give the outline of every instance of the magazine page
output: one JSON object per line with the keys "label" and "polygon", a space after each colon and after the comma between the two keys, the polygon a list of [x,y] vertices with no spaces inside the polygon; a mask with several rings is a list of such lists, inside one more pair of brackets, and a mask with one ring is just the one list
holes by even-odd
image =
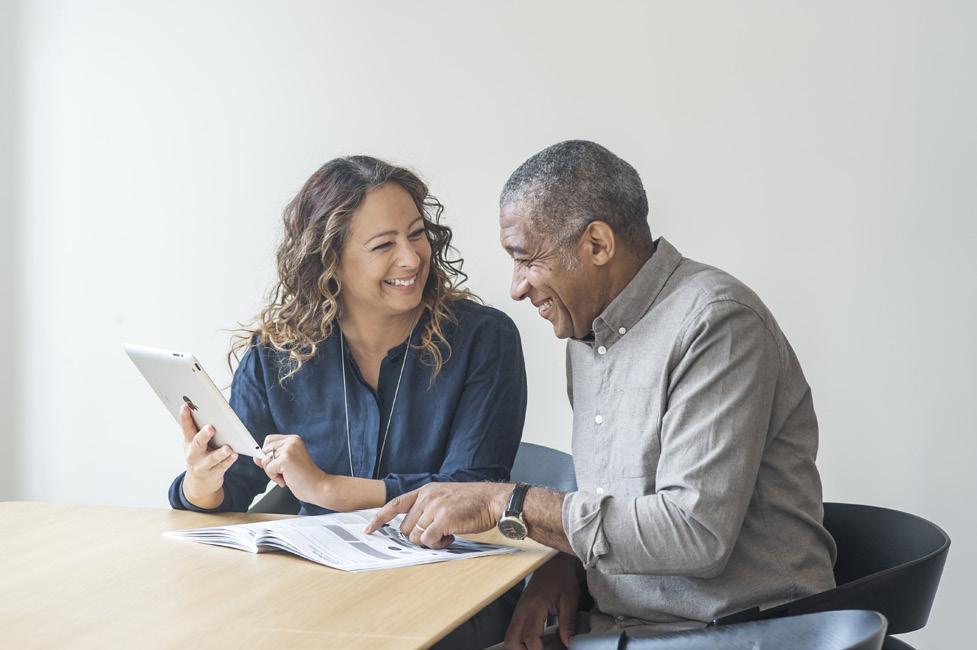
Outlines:
{"label": "magazine page", "polygon": [[348,571],[366,571],[512,552],[516,550],[512,547],[484,544],[459,539],[446,549],[434,550],[415,545],[399,534],[400,517],[371,535],[366,535],[361,531],[379,509],[372,509],[344,513],[337,513],[270,522],[269,532],[259,537],[257,543],[275,545],[278,541],[283,548],[312,561]]}
{"label": "magazine page", "polygon": [[[259,549],[272,548],[287,551],[314,562],[346,571],[359,572],[515,552],[518,548],[458,540],[446,549],[434,550],[415,545],[399,533],[400,517],[370,536],[361,531],[379,509],[371,509],[352,512],[302,517],[224,527],[175,532],[167,535],[201,543],[219,544],[229,531],[235,538],[248,537]],[[207,530],[215,531],[208,535]]]}
{"label": "magazine page", "polygon": [[259,524],[249,524],[245,525],[221,526],[163,532],[164,536],[196,542],[229,547],[254,553],[262,552],[255,540],[263,531],[264,526]]}

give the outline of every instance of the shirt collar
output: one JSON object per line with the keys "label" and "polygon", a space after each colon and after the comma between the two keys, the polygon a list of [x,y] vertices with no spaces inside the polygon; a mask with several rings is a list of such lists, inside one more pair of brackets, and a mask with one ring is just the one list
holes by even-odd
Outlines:
{"label": "shirt collar", "polygon": [[593,322],[594,343],[599,346],[609,347],[629,331],[650,309],[682,259],[682,254],[664,238],[660,237],[656,242],[655,251],[623,289]]}
{"label": "shirt collar", "polygon": [[[431,312],[430,308],[425,308],[420,315],[411,332],[410,339],[410,344],[415,347],[420,343],[423,332],[431,318]],[[407,349],[408,339],[406,338],[402,342],[388,349],[383,361],[392,360],[399,360],[403,352]],[[338,317],[334,322],[329,338],[339,340],[341,327]],[[352,354],[349,344],[349,340],[344,337],[345,343],[345,350],[347,354]]]}

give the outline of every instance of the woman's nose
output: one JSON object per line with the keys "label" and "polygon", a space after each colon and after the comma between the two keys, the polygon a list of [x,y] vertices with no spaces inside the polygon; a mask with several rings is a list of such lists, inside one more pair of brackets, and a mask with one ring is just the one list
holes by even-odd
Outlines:
{"label": "woman's nose", "polygon": [[409,268],[414,268],[418,267],[421,259],[420,255],[408,241],[405,245],[398,246],[397,264],[402,267]]}

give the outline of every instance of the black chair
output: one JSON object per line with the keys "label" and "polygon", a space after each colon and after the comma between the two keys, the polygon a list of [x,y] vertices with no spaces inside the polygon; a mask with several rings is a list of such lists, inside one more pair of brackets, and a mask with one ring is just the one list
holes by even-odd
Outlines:
{"label": "black chair", "polygon": [[[532,443],[522,442],[519,447],[511,473],[511,481],[516,482],[524,482],[565,492],[577,490],[572,457],[567,453]],[[301,507],[299,502],[292,494],[288,488],[282,488],[276,485],[255,504],[250,508],[249,512],[293,515],[298,513]]]}
{"label": "black chair", "polygon": [[521,442],[511,472],[511,481],[515,483],[523,482],[563,492],[571,492],[576,490],[575,471],[571,454],[533,443]]}
{"label": "black chair", "polygon": [[[711,625],[720,625],[832,610],[857,609],[878,611],[887,618],[889,634],[901,634],[921,629],[927,622],[941,577],[951,540],[941,528],[915,515],[884,508],[856,504],[824,503],[824,525],[837,543],[838,555],[834,571],[837,586],[833,589],[761,611],[756,607],[716,619]],[[912,648],[904,642],[888,636],[882,648],[893,650]]]}
{"label": "black chair", "polygon": [[291,493],[290,489],[281,487],[275,485],[272,489],[265,494],[260,500],[249,508],[249,513],[265,513],[291,515],[295,515],[299,513],[301,505],[298,499]]}
{"label": "black chair", "polygon": [[880,650],[886,630],[886,619],[875,611],[844,610],[741,623],[682,632],[654,635],[646,633],[622,631],[581,635],[574,638],[570,645],[570,650],[713,650],[719,648],[726,650],[796,649],[815,650]]}

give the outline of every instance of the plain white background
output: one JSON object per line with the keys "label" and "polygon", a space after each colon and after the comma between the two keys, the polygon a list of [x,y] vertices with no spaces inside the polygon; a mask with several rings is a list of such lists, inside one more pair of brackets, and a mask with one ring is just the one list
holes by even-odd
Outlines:
{"label": "plain white background", "polygon": [[977,301],[977,145],[975,80],[977,5],[971,2],[460,3],[0,1],[0,334],[7,343],[0,367],[0,498],[159,506],[183,459],[178,430],[121,351],[124,340],[192,351],[224,383],[228,329],[253,316],[271,283],[281,207],[324,160],[347,153],[371,153],[418,169],[444,203],[475,291],[514,318],[522,333],[531,388],[525,439],[568,449],[570,424],[563,372],[563,347],[531,307],[508,299],[510,264],[497,242],[497,193],[509,173],[531,153],[566,138],[600,141],[639,169],[650,197],[652,231],[666,236],[687,256],[724,268],[745,281],[768,303],[795,348],[811,383],[821,424],[820,466],[827,500],[870,503],[918,513],[944,526],[955,541],[930,625],[907,640],[925,647],[951,647],[966,634],[975,570],[974,480]]}

